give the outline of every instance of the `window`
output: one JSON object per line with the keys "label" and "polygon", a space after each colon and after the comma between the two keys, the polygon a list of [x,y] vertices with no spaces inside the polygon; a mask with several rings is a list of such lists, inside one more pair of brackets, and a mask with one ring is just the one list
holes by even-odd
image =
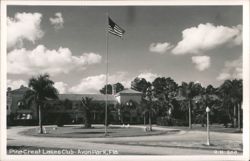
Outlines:
{"label": "window", "polygon": [[17,119],[20,120],[28,120],[32,119],[32,114],[29,114],[24,113],[17,115]]}
{"label": "window", "polygon": [[25,109],[25,107],[24,102],[20,101],[18,101],[17,105],[19,109]]}

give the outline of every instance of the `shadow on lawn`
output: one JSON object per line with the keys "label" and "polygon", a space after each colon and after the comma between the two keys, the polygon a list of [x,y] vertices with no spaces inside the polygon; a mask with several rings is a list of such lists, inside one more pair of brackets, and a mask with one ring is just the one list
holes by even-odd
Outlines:
{"label": "shadow on lawn", "polygon": [[[85,128],[84,126],[78,127],[71,126],[67,126],[68,127],[73,127],[73,129],[104,129],[104,126],[99,126],[101,127],[97,126],[99,127],[93,127],[93,126],[90,128]],[[122,129],[122,127],[116,127],[108,126],[108,129]],[[66,127],[66,126],[65,126],[65,127]]]}
{"label": "shadow on lawn", "polygon": [[[98,132],[90,131],[88,132],[79,132],[65,133],[66,134],[103,134],[105,132]],[[107,132],[110,133],[115,133],[113,132]]]}

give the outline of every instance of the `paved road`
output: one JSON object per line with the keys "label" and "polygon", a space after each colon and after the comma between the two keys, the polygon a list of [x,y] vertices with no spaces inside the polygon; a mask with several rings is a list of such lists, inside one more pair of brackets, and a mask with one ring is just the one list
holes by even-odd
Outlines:
{"label": "paved road", "polygon": [[[144,154],[167,155],[191,155],[206,154],[210,154],[214,155],[214,150],[204,149],[182,148],[170,147],[148,146],[136,144],[132,145],[114,144],[110,144],[116,142],[128,143],[135,142],[159,142],[168,141],[181,143],[185,143],[185,141],[190,141],[190,139],[195,142],[199,142],[206,139],[206,133],[198,131],[180,131],[179,133],[172,135],[143,136],[133,137],[128,137],[106,138],[70,138],[40,137],[28,136],[20,135],[19,132],[26,130],[34,127],[13,127],[7,130],[7,144],[10,146],[25,146],[46,147],[53,148],[82,149],[87,150],[91,149],[100,150],[117,150],[121,154]],[[229,142],[233,140],[237,143],[241,143],[242,134],[230,134],[211,132],[211,138],[215,138],[218,140],[223,140]],[[155,129],[162,130],[166,130],[166,128],[154,127]],[[217,140],[212,140],[215,142]]]}

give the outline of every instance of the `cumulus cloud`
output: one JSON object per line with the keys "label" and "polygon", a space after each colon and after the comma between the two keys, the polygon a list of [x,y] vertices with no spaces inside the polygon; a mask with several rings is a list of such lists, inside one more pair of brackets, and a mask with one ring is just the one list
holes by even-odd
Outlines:
{"label": "cumulus cloud", "polygon": [[[78,84],[71,87],[68,90],[69,93],[80,93],[78,94],[85,93],[99,93],[99,90],[106,85],[106,76],[105,74],[101,74],[99,75],[91,76],[83,78]],[[116,73],[108,76],[110,77],[108,79],[109,84],[113,84],[119,82],[126,88],[130,88],[131,86],[131,82],[137,77],[141,78],[145,78],[146,80],[151,82],[155,80],[154,79],[160,75],[148,72],[145,72],[141,73],[136,76],[129,76],[129,73],[127,72],[121,71]]]}
{"label": "cumulus cloud", "polygon": [[150,82],[152,82],[158,77],[160,76],[157,74],[152,73],[148,72],[144,72],[140,74],[139,73],[138,78],[143,78]]}
{"label": "cumulus cloud", "polygon": [[22,80],[12,80],[8,79],[7,82],[7,87],[11,87],[12,90],[20,88],[21,86],[22,85],[27,87],[28,85],[26,81]]}
{"label": "cumulus cloud", "polygon": [[61,47],[57,50],[50,50],[46,48],[46,47],[42,45],[38,45],[34,50],[28,50],[24,48],[19,49],[15,49],[8,53],[7,58],[7,70],[9,74],[22,74],[31,75],[41,73],[48,73],[52,75],[63,73],[68,73],[74,70],[81,70],[85,69],[87,65],[99,63],[102,57],[98,54],[92,53],[84,53],[80,56],[73,56],[70,49]]}
{"label": "cumulus cloud", "polygon": [[208,56],[194,56],[192,57],[192,61],[196,66],[196,68],[200,71],[202,71],[210,67],[210,57]]}
{"label": "cumulus cloud", "polygon": [[[106,76],[105,74],[101,74],[99,75],[91,76],[83,78],[78,84],[71,87],[68,90],[69,93],[80,93],[78,94],[84,93],[88,93],[92,94],[95,93],[99,93],[99,90],[106,85]],[[135,77],[144,78],[148,81],[152,82],[158,76],[157,74],[149,73],[144,72],[134,77],[128,75],[128,72],[125,72],[121,71],[123,72],[118,72],[112,75],[109,75],[109,84],[113,84],[119,82],[126,88],[130,88],[131,86],[131,81],[133,81]]]}
{"label": "cumulus cloud", "polygon": [[226,80],[231,78],[231,75],[228,73],[220,73],[220,74],[217,78],[217,80]]}
{"label": "cumulus cloud", "polygon": [[153,52],[163,54],[168,50],[172,48],[173,47],[170,43],[166,42],[162,43],[154,43],[150,44],[149,49],[152,53]]}
{"label": "cumulus cloud", "polygon": [[52,26],[53,25],[56,31],[57,30],[58,30],[63,28],[64,20],[61,13],[60,12],[56,12],[58,13],[55,13],[55,17],[53,19],[52,17],[49,19]]}
{"label": "cumulus cloud", "polygon": [[226,44],[234,45],[238,45],[242,43],[242,25],[239,25],[231,27],[224,26],[220,25],[221,26],[216,26],[210,23],[205,23],[207,24],[200,24],[196,27],[194,27],[188,28],[182,31],[182,39],[176,46],[172,51],[172,53],[178,55],[190,53],[191,54],[200,54],[204,52],[205,51],[213,49],[221,45]]}
{"label": "cumulus cloud", "polygon": [[61,82],[56,82],[54,83],[54,87],[58,90],[60,94],[63,94],[67,92],[67,90],[68,84],[60,81]]}
{"label": "cumulus cloud", "polygon": [[[103,87],[105,86],[106,82],[106,76],[105,74],[101,74],[99,75],[91,76],[83,78],[80,82],[80,83],[76,85],[71,87],[68,91],[71,93],[91,93],[89,94],[95,93],[99,93],[99,90]],[[128,85],[128,81],[130,86],[130,78],[127,77],[128,72],[118,72],[112,75],[109,75],[109,84],[113,84],[118,82],[122,83],[125,87]]]}
{"label": "cumulus cloud", "polygon": [[22,47],[23,41],[23,40],[27,40],[33,43],[35,43],[36,40],[42,38],[44,34],[44,33],[41,29],[40,25],[42,17],[42,14],[38,13],[28,13],[22,12],[24,13],[17,13],[14,18],[8,17],[7,18],[7,45],[8,49],[17,46]]}
{"label": "cumulus cloud", "polygon": [[69,87],[69,92],[72,93],[80,93],[78,94],[85,93],[91,93],[89,94],[95,93],[99,93],[99,90],[105,85],[106,75],[104,74],[100,74],[102,75],[91,76],[84,78],[80,81],[80,83],[70,88]]}
{"label": "cumulus cloud", "polygon": [[109,82],[112,84],[119,82],[126,88],[129,88],[131,84],[131,80],[133,80],[129,77],[128,72],[127,72],[122,71],[118,72],[113,75],[109,76]]}
{"label": "cumulus cloud", "polygon": [[242,79],[242,65],[243,67],[242,60],[242,56],[238,57],[240,58],[230,61],[226,61],[224,67],[221,72],[217,78],[217,80],[235,79]]}

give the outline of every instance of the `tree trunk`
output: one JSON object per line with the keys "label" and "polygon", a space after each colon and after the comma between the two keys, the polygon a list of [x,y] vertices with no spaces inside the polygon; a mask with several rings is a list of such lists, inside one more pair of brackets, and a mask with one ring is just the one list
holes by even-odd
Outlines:
{"label": "tree trunk", "polygon": [[238,107],[238,129],[241,130],[241,115],[240,117],[241,113],[241,107],[239,102]]}
{"label": "tree trunk", "polygon": [[189,100],[188,104],[189,108],[189,129],[192,129],[191,114],[191,102],[190,101],[192,100]]}
{"label": "tree trunk", "polygon": [[236,128],[237,122],[236,109],[236,104],[234,104],[234,110],[233,123],[233,127]]}
{"label": "tree trunk", "polygon": [[77,119],[77,114],[75,114],[76,119],[75,117],[76,121],[77,124],[78,117]]}
{"label": "tree trunk", "polygon": [[131,117],[132,114],[130,109],[129,123],[130,125],[132,121],[132,115]]}
{"label": "tree trunk", "polygon": [[204,117],[202,115],[202,127],[206,127],[204,125]]}
{"label": "tree trunk", "polygon": [[84,112],[85,124],[84,122],[85,126],[84,124],[85,128],[91,128],[91,114],[89,110],[88,108],[87,110],[86,106]]}
{"label": "tree trunk", "polygon": [[151,112],[149,112],[149,130],[152,131],[152,127],[151,118]]}
{"label": "tree trunk", "polygon": [[229,122],[234,122],[232,120],[232,116],[229,109],[229,105],[227,105],[227,111],[226,111],[229,118]]}
{"label": "tree trunk", "polygon": [[124,115],[122,110],[121,115],[121,123],[124,124]]}
{"label": "tree trunk", "polygon": [[145,113],[144,114],[144,126],[146,124],[146,120]]}
{"label": "tree trunk", "polygon": [[43,130],[42,121],[42,111],[41,107],[42,109],[41,105],[37,105],[39,106],[39,124],[40,130],[40,134],[43,134]]}

